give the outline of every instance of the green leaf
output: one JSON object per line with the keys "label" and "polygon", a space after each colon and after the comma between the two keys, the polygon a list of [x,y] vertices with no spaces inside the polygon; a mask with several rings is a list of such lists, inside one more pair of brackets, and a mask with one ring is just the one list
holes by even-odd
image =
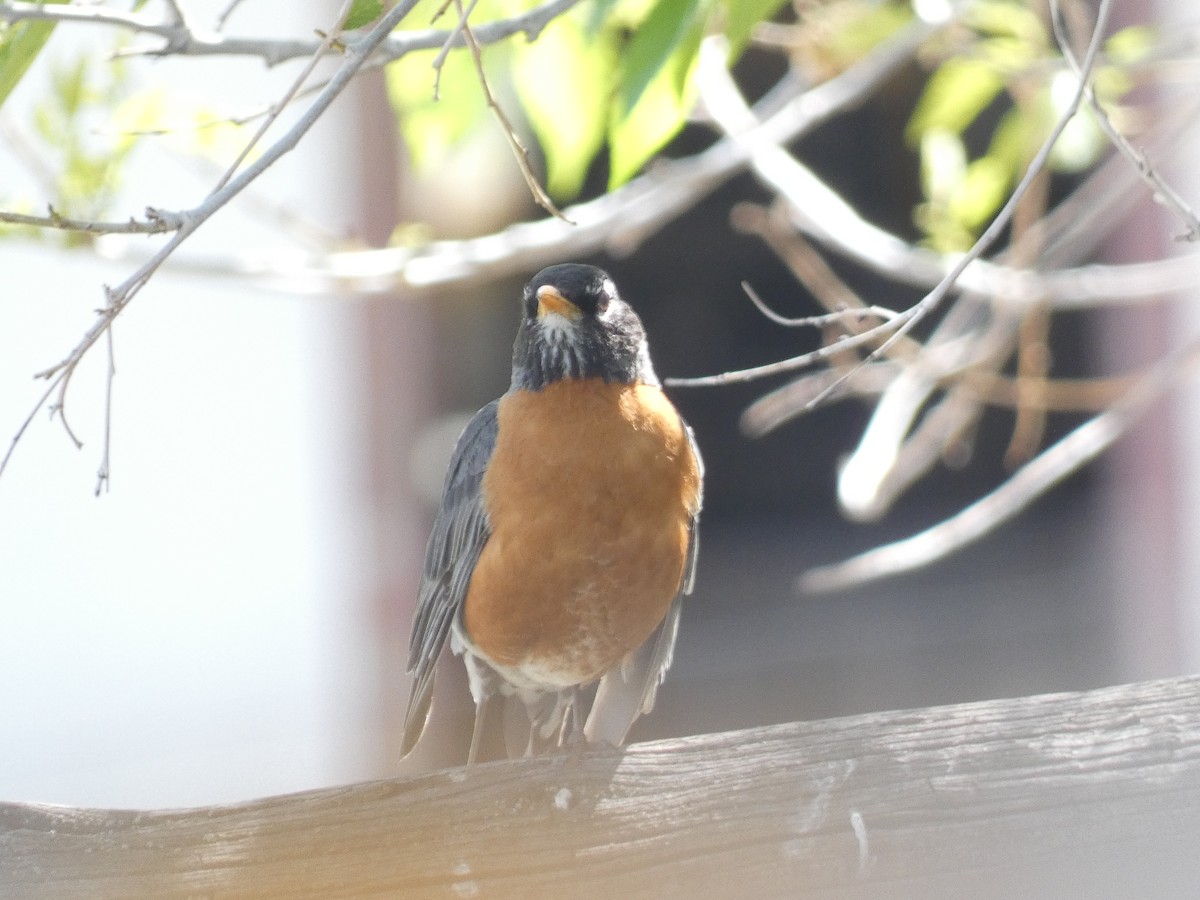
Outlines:
{"label": "green leaf", "polygon": [[[1106,145],[1107,141],[1095,119],[1091,110],[1085,103],[1066,124],[1052,150],[1049,159],[1051,167],[1056,171],[1073,173],[1083,171],[1095,162]],[[1053,75],[1046,91],[1048,119],[1046,133],[1050,132],[1050,123],[1058,120],[1066,111],[1077,89],[1077,83],[1073,74],[1064,70]]]}
{"label": "green leaf", "polygon": [[944,129],[959,135],[985,109],[990,105],[1004,87],[1004,81],[996,67],[987,61],[968,57],[955,57],[947,60],[932,74],[907,125],[906,136],[911,145],[919,144],[923,134],[932,129]]}
{"label": "green leaf", "polygon": [[729,58],[732,62],[739,57],[749,41],[755,25],[762,21],[769,21],[788,0],[721,0],[724,19],[724,33],[730,48]]}
{"label": "green leaf", "polygon": [[80,55],[73,65],[57,68],[53,76],[54,88],[61,108],[67,119],[74,119],[79,113],[87,98],[87,79],[89,72],[89,57]]}
{"label": "green leaf", "polygon": [[466,52],[452,52],[446,57],[441,72],[439,98],[434,98],[435,72],[431,64],[436,55],[435,51],[408,54],[385,69],[389,97],[399,117],[402,133],[415,167],[421,169],[438,160],[459,143],[482,122],[487,111],[486,101],[480,89],[473,59]]}
{"label": "green leaf", "polygon": [[608,113],[608,99],[619,57],[612,32],[589,33],[587,23],[577,16],[565,16],[556,21],[539,39],[520,49],[515,58],[513,71],[515,86],[530,124],[542,147],[547,169],[547,190],[556,198],[571,198],[579,193],[589,168],[604,143]]}
{"label": "green leaf", "polygon": [[352,31],[370,24],[380,17],[384,10],[384,6],[381,0],[353,0],[342,27],[346,31]]}
{"label": "green leaf", "polygon": [[[0,105],[2,105],[45,45],[54,29],[55,23],[51,21],[21,21],[0,30]],[[62,4],[68,0],[44,0],[49,4]]]}
{"label": "green leaf", "polygon": [[933,128],[923,134],[920,146],[920,178],[924,195],[936,204],[948,204],[951,198],[959,189],[966,175],[967,155],[961,139],[956,133],[940,128]]}
{"label": "green leaf", "polygon": [[827,17],[831,22],[823,28],[821,37],[822,53],[830,58],[839,70],[844,70],[860,60],[872,50],[912,21],[913,15],[911,5],[907,3],[885,2],[876,4],[846,4],[829,8]]}
{"label": "green leaf", "polygon": [[1110,63],[1127,65],[1144,60],[1153,48],[1159,37],[1157,30],[1150,26],[1141,25],[1124,28],[1112,35],[1105,43],[1105,55]]}
{"label": "green leaf", "polygon": [[617,97],[623,113],[631,112],[650,84],[669,68],[667,64],[678,51],[682,43],[692,34],[701,0],[659,0],[636,30],[623,53],[623,63]]}
{"label": "green leaf", "polygon": [[974,236],[984,225],[991,220],[1008,196],[1012,173],[1002,160],[988,156],[974,161],[967,166],[962,183],[950,204],[950,212],[953,218]]}
{"label": "green leaf", "polygon": [[965,8],[965,23],[971,28],[983,34],[1015,38],[1025,43],[1044,47],[1048,46],[1049,38],[1046,27],[1038,13],[1024,0],[978,0]]}
{"label": "green leaf", "polygon": [[594,0],[589,4],[585,5],[586,13],[584,26],[587,34],[594,35],[600,32],[608,19],[617,0]]}
{"label": "green leaf", "polygon": [[699,48],[704,31],[704,20],[698,19],[692,23],[692,28],[649,82],[634,107],[625,113],[620,103],[614,104],[608,134],[610,149],[610,165],[609,190],[627,182],[644,164],[647,160],[681,130],[694,102],[694,89],[691,76],[697,61]]}

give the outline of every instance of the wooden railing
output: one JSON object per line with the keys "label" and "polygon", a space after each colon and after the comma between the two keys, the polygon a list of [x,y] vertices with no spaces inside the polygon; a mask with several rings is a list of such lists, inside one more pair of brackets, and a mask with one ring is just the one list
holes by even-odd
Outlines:
{"label": "wooden railing", "polygon": [[572,898],[1015,898],[1200,898],[1200,678],[1181,678],[1098,690],[849,717],[589,751],[571,756],[498,763],[266,799],[233,806],[146,812],[0,803],[0,898],[125,898],[202,896]]}

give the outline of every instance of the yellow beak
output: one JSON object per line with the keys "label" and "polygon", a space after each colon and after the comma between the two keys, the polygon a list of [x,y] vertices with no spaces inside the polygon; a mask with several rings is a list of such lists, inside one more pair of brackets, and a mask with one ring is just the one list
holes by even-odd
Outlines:
{"label": "yellow beak", "polygon": [[549,285],[543,285],[537,289],[538,313],[539,319],[544,318],[550,314],[557,314],[573,322],[578,320],[582,314],[579,308],[564,297],[557,289]]}

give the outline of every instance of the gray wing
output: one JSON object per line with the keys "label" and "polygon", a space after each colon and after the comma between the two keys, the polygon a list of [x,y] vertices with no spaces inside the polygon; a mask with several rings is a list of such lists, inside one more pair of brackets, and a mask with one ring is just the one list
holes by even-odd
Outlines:
{"label": "gray wing", "polygon": [[690,447],[700,471],[701,495],[698,499],[696,512],[690,520],[688,552],[680,588],[658,630],[620,665],[601,678],[583,733],[589,742],[603,741],[616,746],[623,744],[629,730],[638,717],[652,710],[658,689],[671,665],[678,630],[683,597],[691,593],[694,587],[698,548],[699,513],[703,502],[703,462],[691,428],[683,421]]}
{"label": "gray wing", "polygon": [[436,665],[454,619],[461,607],[478,557],[490,534],[490,525],[481,494],[482,480],[496,442],[498,401],[494,401],[478,412],[466,426],[453,451],[443,489],[441,505],[428,542],[409,649],[408,671],[414,676],[405,720],[401,756],[407,755],[419,739],[425,727],[430,710]]}

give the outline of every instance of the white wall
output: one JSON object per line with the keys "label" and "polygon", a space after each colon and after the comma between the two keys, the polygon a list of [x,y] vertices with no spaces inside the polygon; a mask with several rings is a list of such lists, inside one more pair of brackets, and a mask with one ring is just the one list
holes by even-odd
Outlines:
{"label": "white wall", "polygon": [[[347,781],[371,774],[371,732],[376,674],[362,598],[367,592],[355,452],[362,423],[357,307],[352,301],[275,295],[237,281],[167,270],[154,279],[117,324],[111,493],[91,495],[102,446],[103,352],[95,352],[73,382],[67,415],[86,446],[77,452],[58,423],[36,417],[0,484],[0,799],[152,808],[233,800]],[[41,389],[30,377],[63,357],[91,323],[105,283],[117,283],[136,267],[140,238],[120,263],[12,242],[0,242],[0,442],[7,446]],[[344,102],[262,189],[266,196],[336,225],[350,213],[352,109]],[[292,71],[265,73],[259,64],[185,60],[148,66],[147,75],[215,94],[234,112],[275,96]],[[198,203],[213,174],[191,173],[151,154],[128,185],[128,207]],[[283,241],[247,214],[229,209],[202,229],[192,249],[272,245]],[[305,35],[332,12],[316,2],[275,5],[266,33]],[[83,29],[60,29],[46,54],[52,60],[87,38]],[[202,19],[225,3],[189,4]],[[256,24],[239,12],[235,32],[256,31]],[[10,160],[0,160],[0,172],[14,173]]]}

